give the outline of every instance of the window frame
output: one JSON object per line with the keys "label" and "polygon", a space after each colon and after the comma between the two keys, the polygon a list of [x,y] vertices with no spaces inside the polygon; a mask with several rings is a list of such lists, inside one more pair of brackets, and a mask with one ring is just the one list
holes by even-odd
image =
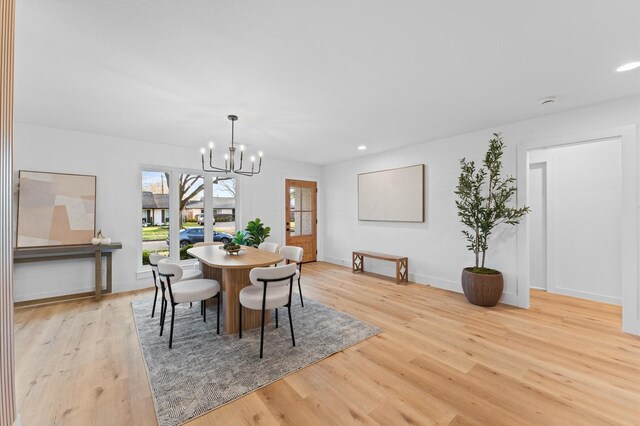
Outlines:
{"label": "window frame", "polygon": [[[203,229],[205,242],[213,241],[213,181],[215,177],[226,175],[222,173],[202,172],[202,170],[141,164],[138,168],[138,212],[142,212],[142,193],[143,189],[142,178],[142,172],[169,173],[169,187],[170,203],[168,211],[169,225],[169,249],[171,261],[184,265],[193,265],[198,263],[196,259],[180,260],[179,236],[181,215],[179,209],[180,202],[179,197],[179,179],[182,174],[198,175],[203,177],[204,181],[203,196],[203,204],[204,222]],[[137,242],[138,249],[137,264],[139,273],[148,273],[152,268],[148,265],[142,265],[143,240],[140,232]],[[240,206],[239,205],[240,179],[236,176],[232,176],[235,180],[235,200],[236,204],[235,227],[238,228]],[[138,213],[136,217],[136,223],[141,227],[141,220]]]}

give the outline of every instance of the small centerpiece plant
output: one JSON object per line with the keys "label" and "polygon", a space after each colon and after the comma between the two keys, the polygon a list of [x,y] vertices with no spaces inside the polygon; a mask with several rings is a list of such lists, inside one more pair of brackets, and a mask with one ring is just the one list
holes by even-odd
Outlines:
{"label": "small centerpiece plant", "polygon": [[489,247],[488,240],[494,229],[501,224],[517,225],[523,216],[530,212],[529,207],[508,207],[510,200],[517,191],[515,179],[511,176],[501,177],[502,167],[502,158],[505,146],[500,133],[494,133],[483,161],[483,166],[478,168],[474,161],[468,161],[464,158],[460,160],[461,171],[455,193],[458,197],[456,204],[460,220],[467,227],[461,231],[467,240],[467,248],[475,254],[475,266],[464,268],[462,274],[462,285],[464,293],[470,303],[482,306],[495,306],[501,297],[503,288],[503,277],[500,271],[485,267],[486,253]]}
{"label": "small centerpiece plant", "polygon": [[221,249],[225,250],[229,254],[237,254],[241,250],[242,246],[248,246],[252,245],[252,241],[251,236],[244,231],[239,231],[234,234],[234,238],[229,242],[226,243],[221,246]]}
{"label": "small centerpiece plant", "polygon": [[221,248],[229,253],[238,253],[242,246],[247,246],[258,247],[258,245],[266,240],[270,235],[270,227],[264,225],[258,217],[248,223],[245,230],[237,231],[234,235],[232,241],[221,246]]}

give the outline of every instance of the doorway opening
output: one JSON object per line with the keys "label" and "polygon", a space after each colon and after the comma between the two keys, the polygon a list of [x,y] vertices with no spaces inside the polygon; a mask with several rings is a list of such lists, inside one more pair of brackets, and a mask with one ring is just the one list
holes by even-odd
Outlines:
{"label": "doorway opening", "polygon": [[528,202],[531,208],[529,220],[529,284],[531,289],[540,289],[548,292],[613,304],[621,305],[622,293],[622,145],[620,136],[593,141],[528,151],[528,170],[529,178],[527,182]]}
{"label": "doorway opening", "polygon": [[530,163],[529,166],[529,204],[531,211],[529,214],[529,223],[532,231],[530,237],[530,288],[534,289],[547,290],[547,192],[547,162]]}

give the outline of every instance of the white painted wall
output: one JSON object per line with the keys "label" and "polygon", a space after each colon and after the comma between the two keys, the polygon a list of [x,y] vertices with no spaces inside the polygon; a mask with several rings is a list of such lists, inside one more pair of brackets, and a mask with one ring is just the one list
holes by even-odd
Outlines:
{"label": "white painted wall", "polygon": [[[282,194],[285,177],[319,181],[319,258],[349,266],[353,249],[364,249],[408,255],[410,260],[410,280],[460,292],[459,276],[461,269],[473,261],[472,254],[466,250],[455,209],[453,192],[459,172],[458,161],[463,157],[481,160],[492,132],[501,130],[507,144],[504,160],[505,172],[516,174],[516,147],[536,140],[565,137],[617,127],[640,124],[640,96],[615,101],[467,134],[429,142],[320,168],[309,164],[268,160],[260,177],[241,179],[239,189],[239,219],[243,223],[259,215],[272,227],[273,241],[282,244],[284,235],[284,203]],[[139,173],[141,164],[193,169],[197,150],[17,123],[15,170],[24,169],[93,174],[98,175],[98,227],[114,240],[123,242],[124,248],[114,255],[114,290],[123,291],[148,286],[148,278],[138,279],[138,239],[140,230]],[[423,224],[359,222],[357,218],[357,173],[410,165],[426,163],[426,220]],[[94,278],[90,261],[60,261],[16,266],[16,299],[22,300],[90,290]],[[487,265],[501,270],[505,277],[504,303],[518,304],[516,229],[503,227],[492,239]],[[633,293],[635,309],[627,318],[636,324],[626,330],[640,332],[637,307],[640,303],[640,290]],[[368,261],[367,269],[393,276],[393,265]],[[358,141],[351,141],[349,146],[357,147]]]}
{"label": "white painted wall", "polygon": [[[197,170],[200,164],[198,150],[39,126],[17,123],[15,130],[15,170],[30,170],[97,175],[97,227],[113,240],[122,242],[124,248],[114,253],[113,287],[115,292],[143,288],[151,285],[149,273],[138,274],[140,226],[140,165],[164,166]],[[272,227],[271,240],[281,244],[284,233],[284,176],[290,174],[319,180],[322,167],[302,163],[279,161],[265,157],[262,174],[252,178],[240,178],[239,189],[239,219],[242,224],[258,216],[266,223]],[[68,260],[15,265],[15,297],[17,301],[34,299],[92,290],[93,282],[93,263],[89,260]],[[322,238],[320,234],[318,247],[322,248]],[[320,210],[320,230],[323,224]]]}
{"label": "white painted wall", "polygon": [[[552,258],[549,263],[548,278],[548,291],[610,303],[621,304],[622,291],[621,278],[622,239],[621,235],[622,203],[622,147],[620,138],[532,151],[528,157],[531,163],[545,164],[550,177],[547,182],[548,211],[548,253]],[[544,238],[545,231],[538,222],[539,216],[530,217],[530,259],[537,260],[530,265],[531,285],[536,285],[538,263],[546,255],[544,246],[536,244]],[[529,182],[529,194],[532,201],[543,197],[544,189],[534,184],[530,167]]]}
{"label": "white painted wall", "polygon": [[[460,275],[462,268],[473,263],[473,254],[466,250],[454,203],[455,197],[453,193],[459,173],[459,158],[482,160],[492,132],[502,132],[507,147],[503,160],[506,174],[516,175],[516,147],[529,141],[581,134],[587,132],[640,123],[640,98],[636,96],[607,103],[550,115],[535,119],[506,125],[498,125],[490,129],[443,139],[324,167],[325,244],[323,253],[325,260],[344,265],[351,264],[351,250],[362,249],[409,256],[410,280],[460,292]],[[418,164],[426,163],[426,222],[417,224],[361,222],[357,221],[356,180],[359,173]],[[518,304],[516,229],[507,227],[497,230],[491,240],[486,266],[501,270],[505,278],[505,287],[502,301],[511,304]],[[382,262],[369,261],[366,268],[390,276],[394,275],[393,265]],[[354,149],[359,141],[352,142]]]}
{"label": "white painted wall", "polygon": [[530,286],[540,289],[547,289],[547,165],[546,161],[534,162],[531,160],[529,171],[529,184],[528,189],[529,193],[528,204],[531,210],[529,214],[530,238]]}

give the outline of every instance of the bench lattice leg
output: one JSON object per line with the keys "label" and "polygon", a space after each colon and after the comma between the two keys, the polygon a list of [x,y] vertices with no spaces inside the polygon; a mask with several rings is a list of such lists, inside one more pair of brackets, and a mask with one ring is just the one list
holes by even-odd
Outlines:
{"label": "bench lattice leg", "polygon": [[354,273],[357,272],[363,272],[364,270],[364,260],[363,256],[359,255],[358,255],[354,253],[353,255],[352,262],[352,270]]}
{"label": "bench lattice leg", "polygon": [[397,283],[404,282],[408,282],[408,258],[404,258],[406,259],[401,259],[397,261],[396,262],[396,279]]}

